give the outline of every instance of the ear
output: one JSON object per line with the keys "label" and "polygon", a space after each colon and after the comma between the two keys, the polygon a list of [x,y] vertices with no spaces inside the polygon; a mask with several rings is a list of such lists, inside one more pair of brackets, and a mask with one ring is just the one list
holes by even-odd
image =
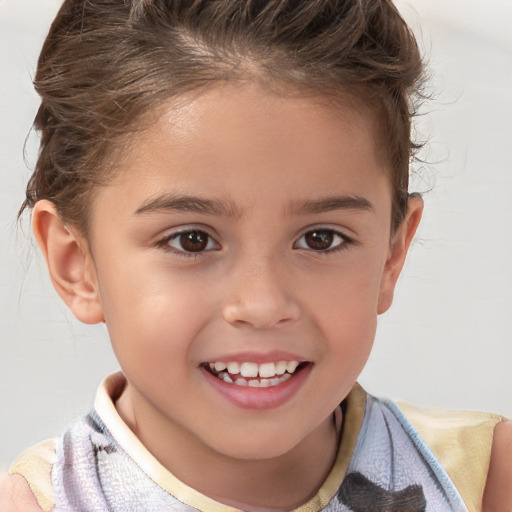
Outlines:
{"label": "ear", "polygon": [[388,310],[392,304],[395,286],[403,266],[410,245],[421,219],[423,208],[423,201],[420,195],[412,195],[409,199],[408,209],[404,219],[393,236],[382,276],[377,309],[377,313],[381,314]]}
{"label": "ear", "polygon": [[104,321],[98,290],[96,275],[92,258],[85,238],[66,226],[60,217],[53,203],[47,200],[39,200],[34,207],[32,217],[32,226],[35,237],[46,261],[51,280],[57,292],[73,313],[78,320],[88,324],[98,323]]}

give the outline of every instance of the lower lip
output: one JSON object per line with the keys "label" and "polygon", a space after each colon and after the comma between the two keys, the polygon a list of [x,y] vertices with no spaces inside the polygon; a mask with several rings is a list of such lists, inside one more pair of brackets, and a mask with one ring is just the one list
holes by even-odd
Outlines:
{"label": "lower lip", "polygon": [[293,397],[304,383],[311,370],[312,364],[308,364],[290,378],[284,382],[275,386],[262,388],[258,388],[227,383],[210,373],[204,368],[200,368],[203,374],[210,385],[226,399],[238,407],[246,409],[263,410],[276,408],[282,406]]}

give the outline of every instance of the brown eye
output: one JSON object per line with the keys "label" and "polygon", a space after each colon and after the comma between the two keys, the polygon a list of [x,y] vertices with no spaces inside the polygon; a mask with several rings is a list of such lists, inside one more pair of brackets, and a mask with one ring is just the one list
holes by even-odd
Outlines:
{"label": "brown eye", "polygon": [[200,230],[191,230],[189,231],[183,231],[172,235],[163,240],[160,244],[168,247],[172,247],[176,252],[183,253],[197,253],[219,249],[219,245],[215,241],[208,233]]}
{"label": "brown eye", "polygon": [[318,229],[314,229],[307,232],[295,243],[295,248],[308,249],[319,252],[323,252],[333,251],[348,242],[348,238],[336,231],[331,229],[324,229],[320,228]]}
{"label": "brown eye", "polygon": [[193,231],[189,232],[180,234],[180,243],[182,247],[185,251],[192,252],[199,252],[204,250],[207,246],[209,237],[206,233],[199,231]]}
{"label": "brown eye", "polygon": [[330,231],[320,230],[318,231],[313,231],[306,233],[305,237],[305,241],[308,246],[312,249],[322,251],[330,248],[332,244],[334,237],[334,233]]}

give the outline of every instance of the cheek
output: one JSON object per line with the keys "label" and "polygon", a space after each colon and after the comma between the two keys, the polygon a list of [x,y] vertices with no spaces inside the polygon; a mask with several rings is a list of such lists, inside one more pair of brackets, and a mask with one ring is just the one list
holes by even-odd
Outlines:
{"label": "cheek", "polygon": [[304,309],[312,314],[314,323],[328,346],[327,357],[332,358],[334,364],[343,368],[346,372],[358,374],[365,362],[370,352],[375,334],[377,322],[377,307],[380,287],[381,265],[377,259],[372,262],[354,259],[350,264],[335,273],[325,277],[317,276],[315,282],[306,283],[306,289],[310,291],[303,296],[308,297]]}
{"label": "cheek", "polygon": [[127,272],[118,266],[115,272],[104,273],[104,279],[100,280],[101,299],[105,315],[106,323],[114,350],[123,369],[127,365],[153,367],[166,366],[180,358],[182,365],[193,353],[194,339],[205,324],[210,309],[207,303],[208,295],[195,280],[171,278],[171,272],[156,272],[154,266],[152,269],[141,267],[141,271],[133,272],[128,265]]}
{"label": "cheek", "polygon": [[360,324],[364,327],[365,321],[376,316],[383,266],[383,258],[362,255],[358,252],[347,257],[343,264],[334,269],[330,269],[326,272],[314,274],[304,282],[302,297],[308,297],[309,309],[323,314],[326,318],[334,323],[341,319],[353,326]]}
{"label": "cheek", "polygon": [[325,353],[325,358],[331,363],[342,369],[345,376],[350,375],[357,376],[362,369],[371,351],[375,335],[377,323],[377,317],[373,310],[365,308],[358,308],[355,300],[347,304],[339,304],[336,309],[327,310],[322,326],[322,336],[328,345],[328,349]]}

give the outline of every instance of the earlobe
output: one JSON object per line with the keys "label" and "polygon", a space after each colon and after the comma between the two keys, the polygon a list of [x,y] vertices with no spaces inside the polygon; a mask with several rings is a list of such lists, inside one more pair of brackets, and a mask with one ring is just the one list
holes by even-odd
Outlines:
{"label": "earlobe", "polygon": [[420,195],[412,195],[409,199],[408,209],[404,219],[395,233],[391,242],[388,256],[382,276],[377,310],[377,314],[381,314],[388,310],[392,304],[395,286],[404,264],[407,253],[415,233],[420,222],[423,209],[423,201]]}
{"label": "earlobe", "polygon": [[67,227],[60,217],[53,203],[47,200],[39,200],[34,207],[32,218],[32,226],[35,237],[46,261],[51,280],[57,292],[73,313],[77,319],[85,323],[92,324],[103,321],[103,314],[97,288],[96,277],[92,260],[86,241],[71,229]]}

